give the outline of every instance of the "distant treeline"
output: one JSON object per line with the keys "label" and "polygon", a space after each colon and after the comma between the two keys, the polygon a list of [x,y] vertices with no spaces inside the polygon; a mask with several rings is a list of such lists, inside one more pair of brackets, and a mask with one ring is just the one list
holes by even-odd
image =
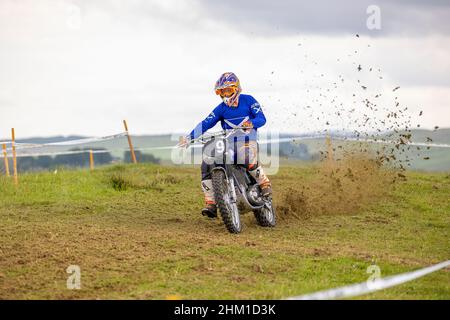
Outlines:
{"label": "distant treeline", "polygon": [[320,157],[316,154],[311,154],[308,149],[308,146],[305,144],[299,143],[301,144],[287,142],[283,142],[279,144],[279,156],[283,158],[295,159],[300,160],[316,160]]}
{"label": "distant treeline", "polygon": [[[140,151],[135,151],[135,155],[138,163],[154,163],[159,164],[161,159],[157,158],[151,154],[147,154],[143,153]],[[124,161],[128,163],[132,162],[131,161],[131,155],[130,151],[125,151],[124,154]]]}
{"label": "distant treeline", "polygon": [[[89,167],[89,150],[98,151],[105,151],[105,152],[94,153],[94,160],[95,166],[107,164],[114,162],[119,162],[123,159],[113,157],[110,152],[107,152],[104,148],[73,148],[68,151],[86,151],[81,153],[57,155],[53,157],[45,155],[41,156],[17,157],[17,162],[18,172],[30,171],[51,170],[61,167]],[[135,151],[136,158],[139,163],[147,162],[159,164],[161,159],[155,157],[151,154],[144,154],[139,151]],[[125,151],[124,154],[123,161],[129,163],[131,160],[130,151]],[[3,158],[0,162],[0,167],[2,175],[5,171]],[[10,157],[9,161],[10,173],[12,173],[12,162]]]}

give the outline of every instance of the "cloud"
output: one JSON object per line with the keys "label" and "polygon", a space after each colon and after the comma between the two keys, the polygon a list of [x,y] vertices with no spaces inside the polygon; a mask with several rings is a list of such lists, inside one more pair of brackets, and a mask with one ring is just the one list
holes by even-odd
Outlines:
{"label": "cloud", "polygon": [[[366,34],[372,36],[385,36],[395,34],[406,34],[411,36],[434,33],[445,34],[450,34],[450,2],[444,0],[426,1],[416,0],[410,1],[374,0],[342,0],[338,1],[330,0],[301,1],[293,0],[274,1],[270,0],[249,0],[245,1],[235,0],[224,1],[212,0],[201,0],[201,3],[209,16],[227,23],[232,27],[242,32],[255,34],[263,36],[273,36],[291,34],[302,34],[306,33],[334,35],[345,34]],[[371,12],[367,13],[367,9],[371,4],[380,7],[381,21],[381,30],[369,30],[365,24]]]}
{"label": "cloud", "polygon": [[[327,87],[344,103],[351,100],[353,91],[359,87],[357,80],[365,81],[370,90],[381,92],[399,86],[412,97],[407,102],[417,108],[416,101],[430,113],[426,126],[450,126],[449,99],[435,99],[448,97],[450,65],[448,58],[449,36],[437,33],[412,37],[398,34],[387,37],[356,37],[351,29],[338,32],[327,30],[299,36],[285,25],[276,36],[251,36],[247,28],[250,24],[261,25],[261,19],[246,11],[248,4],[236,5],[237,12],[245,22],[232,24],[218,5],[215,14],[211,14],[203,2],[195,1],[80,1],[5,1],[0,3],[0,101],[0,123],[0,127],[7,128],[15,126],[22,136],[57,134],[105,135],[122,129],[120,121],[126,117],[134,134],[188,131],[220,101],[213,91],[213,85],[223,71],[234,71],[240,76],[244,91],[255,96],[263,105],[271,129],[302,130],[320,129],[324,121],[304,118],[292,119],[290,113],[311,104],[318,116],[327,111]],[[368,72],[369,67],[382,68],[384,80],[378,80],[377,74]],[[332,83],[339,80],[338,75],[345,77],[345,85],[333,90]],[[268,16],[265,28],[276,29],[275,18]],[[442,3],[434,3],[425,7],[443,8]],[[287,16],[290,2],[283,1]],[[258,10],[271,11],[262,3]],[[355,70],[359,63],[364,67],[360,73]],[[316,10],[321,7],[311,3]]]}

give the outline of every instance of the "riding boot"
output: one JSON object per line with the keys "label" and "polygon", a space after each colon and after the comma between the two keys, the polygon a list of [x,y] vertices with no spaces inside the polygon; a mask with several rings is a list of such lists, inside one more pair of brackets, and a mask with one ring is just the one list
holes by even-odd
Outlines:
{"label": "riding boot", "polygon": [[216,218],[217,216],[217,208],[215,202],[214,193],[212,185],[212,180],[210,179],[205,179],[207,180],[202,180],[201,184],[203,192],[204,192],[205,200],[205,207],[201,210],[202,215],[207,216],[210,218]]}

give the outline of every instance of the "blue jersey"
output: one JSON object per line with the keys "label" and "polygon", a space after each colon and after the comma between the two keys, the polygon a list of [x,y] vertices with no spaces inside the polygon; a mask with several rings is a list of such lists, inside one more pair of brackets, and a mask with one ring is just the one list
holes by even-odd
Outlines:
{"label": "blue jersey", "polygon": [[256,137],[256,132],[257,128],[261,127],[267,122],[259,103],[250,95],[240,94],[239,99],[238,107],[229,107],[223,102],[216,107],[206,118],[195,127],[190,134],[190,138],[193,139],[197,138],[205,132],[216,125],[217,121],[221,121],[221,125],[223,129],[233,129],[233,126],[241,126],[245,120],[249,120],[253,125],[254,130],[251,130],[250,139],[255,141]]}

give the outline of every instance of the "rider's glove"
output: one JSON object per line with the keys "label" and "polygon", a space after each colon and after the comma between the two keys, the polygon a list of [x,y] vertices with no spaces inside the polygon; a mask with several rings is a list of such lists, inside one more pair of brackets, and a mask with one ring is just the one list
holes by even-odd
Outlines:
{"label": "rider's glove", "polygon": [[181,136],[179,142],[177,146],[181,148],[182,147],[187,147],[189,145],[190,141],[190,137],[186,136],[182,136],[182,138]]}
{"label": "rider's glove", "polygon": [[244,131],[246,131],[253,128],[253,123],[249,120],[245,121],[242,125],[242,127],[244,127],[248,128],[249,129],[244,129]]}

